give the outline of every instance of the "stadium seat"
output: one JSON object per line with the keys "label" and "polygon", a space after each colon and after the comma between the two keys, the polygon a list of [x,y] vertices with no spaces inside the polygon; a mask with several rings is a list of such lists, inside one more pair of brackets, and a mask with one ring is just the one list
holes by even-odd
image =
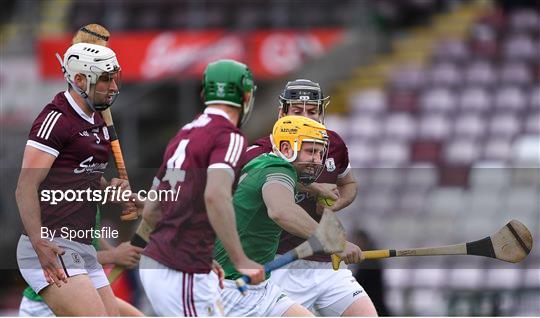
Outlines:
{"label": "stadium seat", "polygon": [[416,140],[411,143],[411,162],[418,162],[437,163],[441,158],[441,150],[442,146],[440,142],[431,140]]}
{"label": "stadium seat", "polygon": [[511,138],[499,137],[493,137],[486,140],[483,145],[482,160],[493,160],[503,162],[508,162],[511,156]]}
{"label": "stadium seat", "polygon": [[509,85],[500,87],[495,93],[494,105],[497,110],[513,112],[524,110],[527,105],[526,97],[522,89],[517,86]]}
{"label": "stadium seat", "polygon": [[534,113],[531,112],[525,119],[525,131],[527,134],[536,135],[540,135],[540,111],[538,111]]}
{"label": "stadium seat", "polygon": [[438,42],[434,50],[434,59],[438,61],[444,61],[461,62],[467,59],[470,55],[468,48],[463,41],[456,39],[445,39]]}
{"label": "stadium seat", "polygon": [[437,184],[438,180],[438,171],[436,167],[431,163],[418,163],[410,166],[404,170],[404,177],[405,185],[407,189],[413,188],[414,189],[428,189],[432,187]]}
{"label": "stadium seat", "polygon": [[471,62],[468,66],[464,68],[465,76],[465,83],[469,85],[480,86],[488,87],[494,84],[497,79],[497,75],[493,66],[486,60],[482,59],[478,59]]}
{"label": "stadium seat", "polygon": [[458,137],[462,137],[469,138],[477,140],[483,137],[487,130],[487,126],[484,117],[479,115],[466,113],[460,115],[454,119],[454,135]]}
{"label": "stadium seat", "polygon": [[521,123],[518,117],[514,113],[506,112],[501,112],[493,114],[493,115],[489,121],[488,131],[491,136],[497,136],[509,138],[513,138],[515,136],[520,132],[522,128]]}
{"label": "stadium seat", "polygon": [[448,113],[452,111],[456,108],[456,98],[454,94],[450,89],[441,87],[434,87],[436,88],[431,88],[424,91],[420,98],[420,103],[422,110],[427,111],[444,113]]}
{"label": "stadium seat", "polygon": [[440,174],[439,177],[439,185],[444,186],[455,187],[453,186],[467,187],[469,178],[470,166],[463,164],[446,164],[439,167]]}
{"label": "stadium seat", "polygon": [[352,111],[363,115],[366,114],[376,114],[382,112],[386,109],[386,96],[384,92],[380,90],[368,90],[352,95],[350,101],[351,109]]}
{"label": "stadium seat", "polygon": [[354,168],[372,167],[375,157],[374,148],[372,143],[366,141],[358,140],[354,140],[348,144],[349,150],[349,157],[351,165]]}
{"label": "stadium seat", "polygon": [[418,110],[418,102],[417,104],[418,95],[415,90],[405,89],[393,89],[388,94],[388,110],[394,112],[401,112],[416,113]]}
{"label": "stadium seat", "polygon": [[351,137],[357,140],[372,140],[377,137],[381,136],[383,132],[383,127],[380,118],[376,116],[371,116],[367,114],[359,114],[350,118],[350,131]]}
{"label": "stadium seat", "polygon": [[394,167],[400,167],[404,165],[408,162],[410,157],[409,148],[408,144],[395,139],[387,139],[385,140],[381,140],[377,143],[376,152],[376,160],[377,166],[393,168]]}
{"label": "stadium seat", "polygon": [[445,158],[448,163],[455,164],[463,164],[470,165],[480,157],[480,149],[479,144],[471,139],[463,138],[458,139],[450,140],[446,145],[444,153]]}
{"label": "stadium seat", "polygon": [[521,269],[513,267],[515,268],[491,268],[487,270],[486,278],[483,282],[485,287],[493,289],[502,289],[500,288],[509,289],[513,289],[519,286],[520,280]]}
{"label": "stadium seat", "polygon": [[384,120],[384,134],[386,138],[393,139],[393,138],[401,140],[410,140],[415,137],[416,133],[416,123],[414,119],[409,113],[392,113],[387,116]]}
{"label": "stadium seat", "polygon": [[425,140],[443,140],[450,136],[452,129],[451,123],[448,117],[444,115],[440,114],[430,113],[432,114],[427,114],[421,117],[419,121],[419,138]]}
{"label": "stadium seat", "polygon": [[401,192],[397,200],[396,208],[396,212],[413,217],[419,216],[423,212],[425,211],[426,204],[426,200],[428,189],[424,188],[415,188],[411,189],[407,189]]}
{"label": "stadium seat", "polygon": [[439,289],[419,288],[411,292],[410,301],[413,308],[413,312],[411,314],[414,316],[443,316],[446,314],[447,302],[448,301],[445,296],[443,291]]}
{"label": "stadium seat", "polygon": [[420,65],[414,64],[407,64],[397,68],[391,72],[390,77],[390,85],[393,89],[400,90],[409,91],[413,91],[419,88],[426,83],[426,75],[424,71]]}
{"label": "stadium seat", "polygon": [[449,286],[454,289],[464,289],[473,290],[477,289],[481,282],[483,278],[484,271],[480,268],[464,268],[454,268],[450,270],[449,277]]}
{"label": "stadium seat", "polygon": [[491,97],[485,88],[475,86],[471,87],[466,87],[459,96],[460,96],[459,105],[461,112],[484,112],[491,107]]}
{"label": "stadium seat", "polygon": [[[539,85],[532,87],[529,93],[529,106],[531,110],[536,111],[540,111],[540,85]],[[540,81],[540,73],[539,76],[538,81]],[[540,68],[540,62],[539,64],[539,70]]]}
{"label": "stadium seat", "polygon": [[537,48],[532,38],[525,33],[516,33],[516,34],[508,38],[503,44],[502,48],[504,57],[509,60],[518,60],[525,61],[532,60],[536,57],[537,59],[538,53]]}
{"label": "stadium seat", "polygon": [[443,62],[433,66],[431,70],[429,75],[431,84],[438,87],[454,87],[461,82],[462,78],[462,74],[458,68],[454,63],[447,62]]}
{"label": "stadium seat", "polygon": [[402,178],[403,179],[402,175],[404,170],[401,168],[375,168],[371,169],[369,183],[369,185],[374,187],[386,189],[394,189],[398,187],[403,182]]}
{"label": "stadium seat", "polygon": [[524,86],[529,85],[532,81],[532,75],[530,71],[530,67],[526,63],[522,62],[512,61],[513,62],[508,62],[502,65],[500,69],[500,75],[499,77],[502,84],[505,85],[507,84]]}

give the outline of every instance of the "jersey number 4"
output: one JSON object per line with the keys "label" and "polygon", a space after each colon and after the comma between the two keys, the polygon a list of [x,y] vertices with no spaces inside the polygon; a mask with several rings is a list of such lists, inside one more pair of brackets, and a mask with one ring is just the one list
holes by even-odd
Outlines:
{"label": "jersey number 4", "polygon": [[162,181],[168,181],[172,190],[176,193],[176,184],[179,182],[183,182],[185,178],[185,171],[181,169],[181,167],[185,160],[186,156],[186,150],[189,140],[183,138],[180,142],[175,152],[167,162],[167,170],[164,177],[163,177]]}

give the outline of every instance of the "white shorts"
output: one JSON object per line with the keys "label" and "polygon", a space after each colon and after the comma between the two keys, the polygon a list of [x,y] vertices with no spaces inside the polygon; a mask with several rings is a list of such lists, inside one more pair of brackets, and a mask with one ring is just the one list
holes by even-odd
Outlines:
{"label": "white shorts", "polygon": [[[52,241],[65,251],[65,254],[58,256],[59,263],[63,268],[68,277],[79,275],[87,274],[91,280],[95,288],[97,289],[110,285],[102,267],[97,260],[97,253],[95,249],[92,245],[88,245],[60,238],[54,238]],[[28,236],[21,235],[17,248],[17,260],[20,271],[23,277],[30,287],[37,293],[49,285],[45,277],[37,255],[31,244]]]}
{"label": "white shorts", "polygon": [[231,280],[225,280],[224,283],[225,288],[221,291],[221,296],[224,306],[224,312],[226,316],[244,317],[248,316],[271,317],[281,317],[295,302],[285,295],[278,286],[267,280],[257,285],[247,285],[247,293],[244,297],[238,290],[235,281]]}
{"label": "white shorts", "polygon": [[54,317],[55,315],[44,301],[35,301],[23,296],[21,302],[19,309],[19,317]]}
{"label": "white shorts", "polygon": [[219,277],[212,271],[207,274],[195,274],[178,271],[170,268],[145,255],[142,255],[139,266],[139,273],[143,288],[156,314],[160,316],[223,316],[219,287]]}
{"label": "white shorts", "polygon": [[341,268],[337,271],[333,271],[331,262],[320,262],[304,260],[297,260],[280,269],[273,271],[269,280],[280,287],[292,300],[311,310],[315,310],[323,316],[341,316],[346,309],[355,301],[360,298],[368,295],[354,277],[351,271],[345,268]]}

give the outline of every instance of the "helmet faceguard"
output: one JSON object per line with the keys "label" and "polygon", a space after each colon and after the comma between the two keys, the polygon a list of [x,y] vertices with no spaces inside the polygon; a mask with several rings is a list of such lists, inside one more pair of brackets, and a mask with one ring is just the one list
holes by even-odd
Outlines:
{"label": "helmet faceguard", "polygon": [[[300,116],[286,116],[279,119],[275,125],[270,139],[272,143],[273,151],[280,157],[289,162],[294,163],[299,171],[298,176],[299,181],[303,184],[309,184],[317,180],[324,168],[324,163],[326,159],[329,142],[325,126],[311,119]],[[323,146],[323,155],[320,163],[315,163],[316,151],[316,147],[312,147],[312,152],[311,159],[306,161],[300,161],[299,156],[303,146],[309,146],[310,143],[319,144]],[[282,153],[280,149],[282,142],[288,142],[291,146],[294,154],[289,158]]]}
{"label": "helmet faceguard", "polygon": [[307,105],[314,105],[317,107],[319,118],[319,122],[324,124],[325,115],[325,111],[330,101],[328,95],[325,98],[319,84],[306,79],[298,79],[294,81],[288,82],[279,98],[280,107],[283,113],[287,115],[291,106],[296,105],[302,106],[305,113]]}
{"label": "helmet faceguard", "polygon": [[209,63],[204,73],[202,82],[203,90],[202,94],[205,105],[220,104],[241,108],[240,114],[239,127],[246,123],[250,116],[253,107],[256,88],[251,71],[245,64],[232,60],[224,59]]}
{"label": "helmet faceguard", "polygon": [[[116,99],[119,93],[121,80],[121,68],[116,58],[116,54],[111,49],[99,45],[84,43],[78,43],[71,46],[64,55],[63,62],[58,53],[56,55],[61,65],[64,76],[70,87],[83,97],[88,107],[93,111],[103,111],[112,105]],[[86,87],[84,91],[75,84],[75,77],[78,73],[86,77]]]}

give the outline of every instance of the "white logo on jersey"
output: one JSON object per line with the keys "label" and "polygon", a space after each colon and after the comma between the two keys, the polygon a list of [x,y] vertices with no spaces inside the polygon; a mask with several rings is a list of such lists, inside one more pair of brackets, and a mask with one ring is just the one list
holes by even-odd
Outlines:
{"label": "white logo on jersey", "polygon": [[106,170],[108,162],[102,163],[92,163],[93,157],[94,156],[90,156],[79,164],[79,168],[74,168],[74,173],[79,174],[84,172],[91,173],[103,173],[104,170]]}
{"label": "white logo on jersey", "polygon": [[89,131],[81,131],[83,132],[79,132],[79,135],[84,137],[88,137],[90,136],[88,132]]}
{"label": "white logo on jersey", "polygon": [[327,171],[329,172],[333,172],[336,168],[334,158],[328,158],[325,163]]}

